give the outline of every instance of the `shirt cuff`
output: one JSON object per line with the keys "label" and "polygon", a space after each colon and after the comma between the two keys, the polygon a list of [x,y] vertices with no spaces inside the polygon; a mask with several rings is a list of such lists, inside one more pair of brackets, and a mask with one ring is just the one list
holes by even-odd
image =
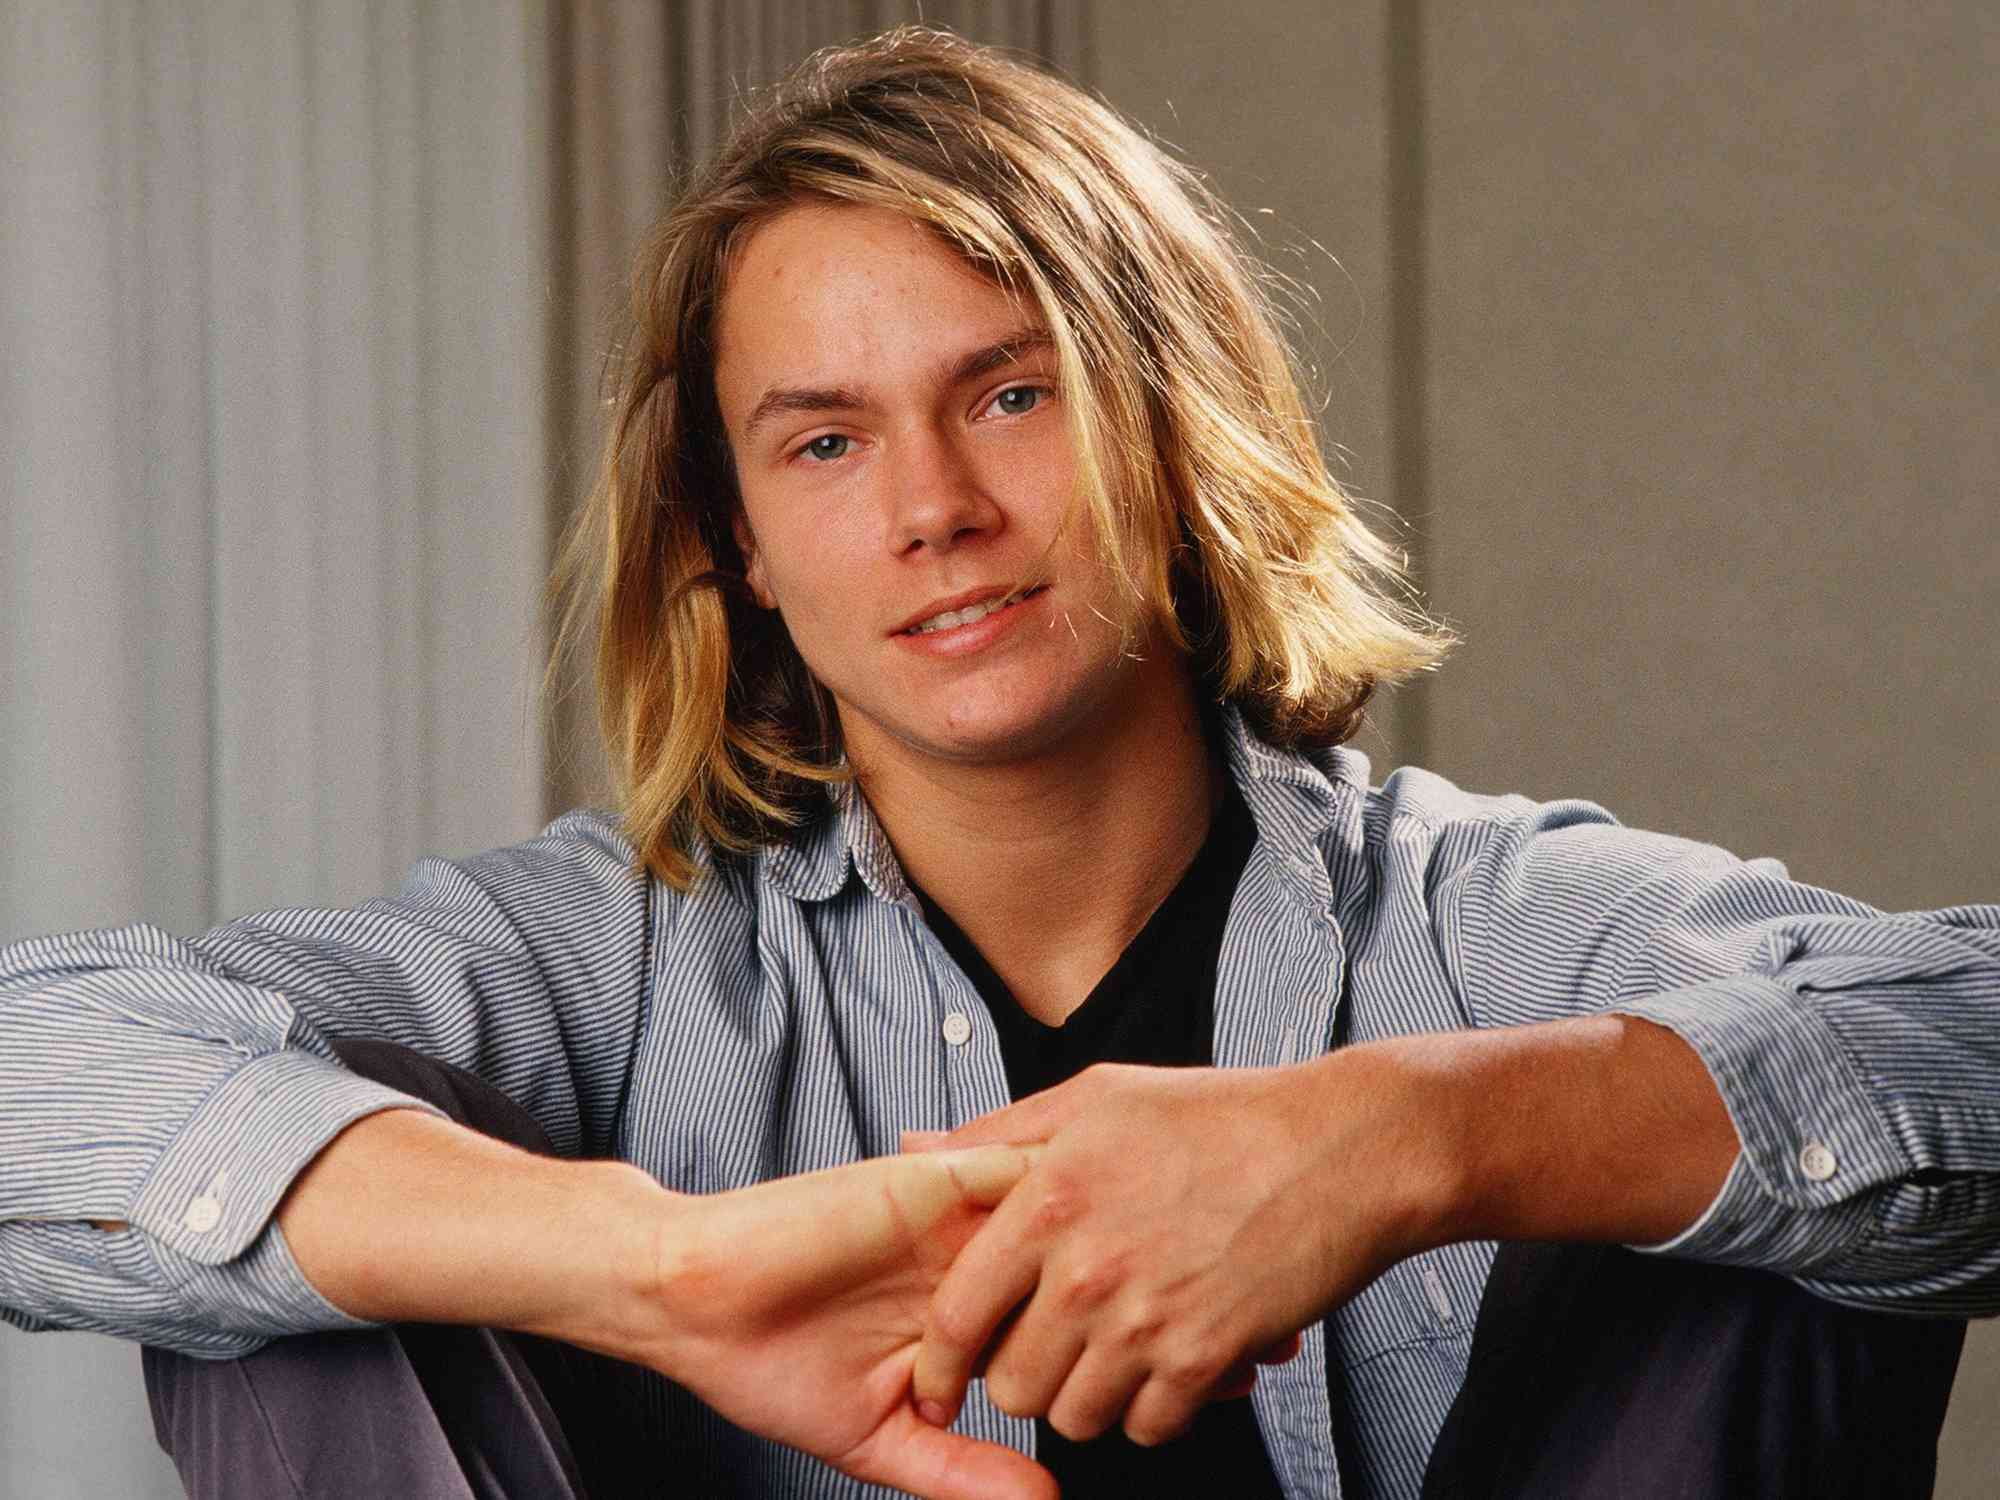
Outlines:
{"label": "shirt cuff", "polygon": [[1723,1100],[1740,1141],[1740,1154],[1716,1197],[1692,1225],[1667,1241],[1634,1249],[1799,1274],[1851,1247],[1872,1230],[1872,1191],[1915,1170],[1871,1095],[1854,1062],[1808,999],[1768,978],[1752,975],[1692,986],[1618,1005],[1615,1012],[1654,1022],[1674,1032],[1698,1054]]}
{"label": "shirt cuff", "polygon": [[350,1315],[325,1298],[300,1270],[278,1223],[273,1218],[240,1258],[222,1266],[181,1263],[187,1274],[177,1279],[174,1296],[189,1324],[217,1343],[213,1348],[192,1347],[187,1351],[199,1356],[240,1357],[271,1338],[310,1332],[366,1330],[382,1325]]}
{"label": "shirt cuff", "polygon": [[443,1111],[303,1051],[285,1050],[256,1055],[227,1076],[200,1104],[144,1182],[132,1208],[131,1221],[176,1254],[205,1265],[219,1265],[241,1256],[263,1231],[292,1181],[329,1141],[357,1119],[388,1108],[417,1108],[441,1117]]}

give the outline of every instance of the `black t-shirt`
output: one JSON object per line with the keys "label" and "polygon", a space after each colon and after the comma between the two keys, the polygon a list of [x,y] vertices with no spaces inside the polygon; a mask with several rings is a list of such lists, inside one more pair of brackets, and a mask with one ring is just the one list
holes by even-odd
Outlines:
{"label": "black t-shirt", "polygon": [[[1214,815],[1208,837],[1181,879],[1083,1003],[1058,1027],[1045,1026],[1020,1007],[984,958],[943,911],[918,892],[933,930],[984,999],[998,1031],[1011,1095],[1016,1101],[1066,1080],[1096,1062],[1199,1066],[1211,1064],[1215,983],[1224,922],[1255,837],[1251,816],[1232,785]],[[1230,1494],[1233,1500],[1276,1500],[1281,1494],[1247,1398],[1208,1405],[1182,1437],[1151,1449],[1135,1445],[1116,1427],[1091,1443],[1074,1443],[1037,1420],[1037,1456],[1060,1483],[1065,1498]]]}

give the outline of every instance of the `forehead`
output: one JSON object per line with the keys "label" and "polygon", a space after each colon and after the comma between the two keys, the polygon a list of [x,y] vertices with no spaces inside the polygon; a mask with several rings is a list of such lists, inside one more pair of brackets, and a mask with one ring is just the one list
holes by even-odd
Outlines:
{"label": "forehead", "polygon": [[1011,330],[1029,309],[946,244],[932,227],[887,209],[841,204],[807,204],[788,208],[755,226],[732,250],[723,281],[716,326],[717,383],[727,411],[731,389],[752,381],[857,377],[868,372],[891,373],[910,361],[933,362],[940,346]]}
{"label": "forehead", "polygon": [[774,296],[794,301],[832,290],[851,292],[867,287],[895,291],[896,285],[938,279],[964,282],[967,290],[999,291],[948,244],[934,226],[886,208],[834,202],[806,202],[787,207],[747,228],[732,245],[724,276],[721,304],[724,320],[750,300],[763,302]]}

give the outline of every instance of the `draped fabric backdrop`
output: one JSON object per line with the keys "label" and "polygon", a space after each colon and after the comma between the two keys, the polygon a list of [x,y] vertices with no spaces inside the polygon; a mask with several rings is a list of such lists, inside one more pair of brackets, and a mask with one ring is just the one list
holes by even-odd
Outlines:
{"label": "draped fabric backdrop", "polygon": [[[274,903],[344,903],[387,890],[420,853],[466,852],[523,837],[595,784],[592,758],[551,751],[536,697],[546,634],[540,591],[556,534],[590,475],[597,376],[628,256],[664,200],[670,162],[716,141],[740,95],[815,47],[916,17],[916,3],[534,3],[530,0],[243,0],[139,6],[116,0],[14,0],[0,11],[0,298],[0,431],[8,452],[0,573],[0,938],[142,918],[184,933]],[[133,1349],[90,1336],[26,1336],[0,1329],[0,1493],[23,1500],[151,1500],[180,1492],[150,1433]],[[929,19],[1082,68],[1082,6],[989,3],[923,6]]]}

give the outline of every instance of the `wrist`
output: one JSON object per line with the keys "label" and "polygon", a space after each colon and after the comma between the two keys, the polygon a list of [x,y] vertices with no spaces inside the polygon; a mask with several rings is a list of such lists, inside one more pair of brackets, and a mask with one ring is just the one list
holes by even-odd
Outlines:
{"label": "wrist", "polygon": [[1370,1101],[1389,1220],[1396,1228],[1399,1258],[1450,1243],[1481,1239],[1567,1238],[1549,1221],[1550,1189],[1559,1176],[1557,1162],[1578,1146],[1538,1093],[1549,1084],[1530,1052],[1535,1027],[1508,1031],[1417,1034],[1362,1044],[1333,1055],[1347,1064],[1347,1089]]}
{"label": "wrist", "polygon": [[[1312,1119],[1319,1122],[1319,1146],[1326,1156],[1312,1177],[1323,1188],[1316,1221],[1348,1235],[1359,1215],[1373,1228],[1383,1265],[1464,1237],[1473,1189],[1462,1098],[1438,1077],[1434,1062],[1407,1048],[1410,1038],[1350,1045],[1303,1066]],[[1340,1259],[1342,1247],[1330,1246],[1329,1258]],[[1339,1121],[1337,1130],[1324,1129],[1327,1121]]]}
{"label": "wrist", "polygon": [[1453,1033],[1393,1038],[1356,1050],[1378,1077],[1384,1107],[1394,1111],[1395,1167],[1388,1175],[1399,1180],[1411,1253],[1465,1240],[1503,1237],[1509,1216],[1505,1206],[1519,1186],[1520,1130],[1509,1100],[1495,1091],[1495,1080],[1484,1072],[1478,1033]]}
{"label": "wrist", "polygon": [[545,1281],[547,1301],[517,1327],[669,1373],[677,1334],[671,1323],[674,1300],[666,1292],[677,1247],[686,1237],[701,1199],[669,1191],[642,1170],[625,1163],[607,1160],[561,1164],[569,1207],[560,1248],[549,1263],[566,1269]]}

